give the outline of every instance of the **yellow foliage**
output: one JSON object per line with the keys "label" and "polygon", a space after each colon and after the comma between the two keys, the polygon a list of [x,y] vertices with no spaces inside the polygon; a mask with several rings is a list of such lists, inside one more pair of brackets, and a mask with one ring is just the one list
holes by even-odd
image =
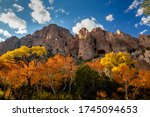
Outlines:
{"label": "yellow foliage", "polygon": [[45,47],[35,46],[34,46],[31,48],[25,46],[21,46],[23,47],[16,49],[12,51],[9,51],[1,56],[0,59],[1,60],[5,62],[7,62],[11,61],[12,62],[16,60],[16,58],[28,58],[34,54],[37,56],[41,56],[46,54],[46,50]]}
{"label": "yellow foliage", "polygon": [[35,54],[39,56],[46,55],[47,51],[46,53],[46,50],[44,46],[40,47],[42,46],[33,46],[31,49],[32,54]]}
{"label": "yellow foliage", "polygon": [[118,71],[119,72],[121,67],[124,66],[129,66],[134,63],[134,60],[132,60],[130,54],[123,52],[115,53],[111,52],[113,53],[106,54],[104,58],[101,59],[100,63],[105,67],[112,70],[112,72],[117,72]]}

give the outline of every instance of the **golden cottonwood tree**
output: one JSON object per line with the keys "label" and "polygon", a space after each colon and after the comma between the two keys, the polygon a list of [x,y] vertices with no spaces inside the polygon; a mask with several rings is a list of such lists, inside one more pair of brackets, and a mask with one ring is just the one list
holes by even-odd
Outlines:
{"label": "golden cottonwood tree", "polygon": [[[11,73],[10,71],[8,80],[10,80],[12,84],[12,86],[16,88],[17,87],[21,85],[20,83],[26,83],[28,87],[28,97],[31,98],[32,80],[33,82],[32,77],[35,77],[36,75],[36,67],[38,64],[40,60],[42,60],[47,53],[45,47],[38,46],[34,46],[30,48],[25,46],[21,46],[23,47],[16,49],[12,51],[9,51],[1,56],[0,59],[2,61],[5,63],[9,64],[12,68]],[[14,84],[15,83],[17,84]]]}
{"label": "golden cottonwood tree", "polygon": [[136,78],[137,78],[136,76],[137,70],[134,66],[135,61],[131,59],[131,58],[130,54],[124,52],[121,52],[117,53],[112,53],[106,54],[104,58],[102,58],[100,63],[104,66],[111,71],[111,76],[118,82],[122,84],[123,84],[125,91],[125,99],[128,99],[128,89],[131,84],[131,81]]}

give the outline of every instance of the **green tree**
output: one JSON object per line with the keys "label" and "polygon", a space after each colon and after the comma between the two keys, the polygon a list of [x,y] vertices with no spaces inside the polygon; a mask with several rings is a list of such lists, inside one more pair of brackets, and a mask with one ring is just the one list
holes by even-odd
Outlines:
{"label": "green tree", "polygon": [[75,79],[75,83],[76,87],[77,95],[80,95],[82,99],[96,99],[96,95],[98,83],[99,73],[93,70],[88,66],[86,65],[84,65],[80,67],[79,68],[76,73]]}
{"label": "green tree", "polygon": [[144,14],[148,15],[149,17],[150,13],[150,0],[144,0],[144,2],[142,4],[142,8],[144,8]]}

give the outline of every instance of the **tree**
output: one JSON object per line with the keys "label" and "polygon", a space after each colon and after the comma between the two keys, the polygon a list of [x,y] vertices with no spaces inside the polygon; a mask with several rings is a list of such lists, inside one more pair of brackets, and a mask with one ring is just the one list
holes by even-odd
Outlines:
{"label": "tree", "polygon": [[136,68],[134,66],[135,61],[131,59],[131,58],[130,54],[122,52],[118,52],[120,53],[112,53],[106,54],[104,58],[102,58],[100,63],[108,69],[109,69],[111,73],[111,77],[120,83],[123,84],[125,91],[125,99],[128,99],[128,89],[130,85],[132,80],[135,78],[136,78]]}
{"label": "tree", "polygon": [[148,15],[149,17],[150,13],[150,0],[144,0],[144,2],[142,4],[142,8],[144,8],[144,14]]}
{"label": "tree", "polygon": [[[32,76],[36,76],[32,74],[34,72],[32,72],[33,70],[36,74],[35,69],[39,62],[40,61],[43,59],[47,52],[45,48],[46,47],[34,46],[31,48],[25,47],[27,46],[22,46],[21,48],[13,50],[14,51],[9,51],[1,56],[0,59],[2,61],[5,63],[9,64],[13,69],[14,70],[9,73],[10,74],[12,75],[9,75],[9,80],[11,81],[12,78],[17,80],[13,86],[16,87],[22,85],[19,83],[22,83],[26,82],[28,87],[28,98],[31,99],[31,98],[32,91],[31,93],[32,86],[31,88],[32,82],[31,84]],[[13,80],[11,83],[13,84]],[[18,81],[19,79],[19,82]]]}
{"label": "tree", "polygon": [[87,65],[82,65],[84,66],[80,66],[76,72],[75,81],[77,95],[78,93],[79,97],[80,95],[82,99],[96,99],[97,87],[98,89],[97,85],[98,87],[98,80],[99,76],[98,72],[97,72],[92,69]]}
{"label": "tree", "polygon": [[130,54],[124,52],[114,53],[113,52],[111,53],[106,54],[104,58],[101,59],[100,64],[104,66],[105,67],[105,71],[106,75],[109,75],[107,76],[112,77],[112,72],[117,71],[119,71],[121,66],[122,66],[126,65],[131,67],[134,66],[135,61],[131,59],[131,58]]}
{"label": "tree", "polygon": [[1,56],[0,59],[1,60],[4,62],[10,63],[12,64],[16,64],[23,68],[28,67],[30,63],[30,62],[34,60],[35,66],[43,57],[44,56],[45,56],[47,52],[45,48],[46,47],[41,46],[43,47],[38,46],[34,46],[31,48],[25,47],[27,46],[22,46],[21,48],[13,50],[14,51],[9,51]]}
{"label": "tree", "polygon": [[76,66],[74,62],[72,57],[69,56],[65,57],[61,55],[57,54],[58,55],[53,56],[55,57],[49,58],[47,62],[43,64],[43,84],[45,84],[45,86],[49,87],[49,92],[51,89],[53,93],[56,94],[58,90],[59,90],[62,85],[63,87],[62,91],[65,91],[67,86],[67,83],[69,83],[69,94],[71,91],[71,87],[73,80],[73,76],[75,72],[76,68]]}
{"label": "tree", "polygon": [[99,73],[103,72],[104,66],[100,64],[100,59],[96,59],[89,62],[84,63],[86,64],[91,68]]}
{"label": "tree", "polygon": [[[0,62],[0,88],[1,94],[3,94],[4,97],[5,95],[5,91],[6,93],[8,83],[7,80],[7,75],[10,69],[8,65],[7,65],[1,61]],[[4,93],[2,93],[2,92],[3,92]]]}
{"label": "tree", "polygon": [[[132,85],[134,80],[137,79],[138,79],[137,76],[137,69],[135,68],[130,68],[130,67],[126,65],[123,65],[118,68],[117,69],[117,70],[113,72],[114,76],[114,80],[119,83],[123,85],[124,87],[125,95],[125,99],[129,100],[127,99],[129,99],[128,92],[130,86],[134,86],[136,85]],[[138,88],[137,88],[133,94],[135,94],[135,92],[136,92]],[[133,97],[134,99],[134,96]]]}

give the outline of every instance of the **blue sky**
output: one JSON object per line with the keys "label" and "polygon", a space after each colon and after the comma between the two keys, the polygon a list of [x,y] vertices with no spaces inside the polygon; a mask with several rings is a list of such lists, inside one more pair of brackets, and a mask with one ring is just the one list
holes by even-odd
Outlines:
{"label": "blue sky", "polygon": [[150,34],[150,16],[146,16],[143,14],[143,10],[140,6],[142,0],[137,1],[135,0],[0,0],[0,41],[4,41],[7,37],[14,36],[20,37],[24,36],[28,34],[32,34],[34,31],[38,30],[47,25],[53,23],[66,28],[69,29],[72,34],[77,33],[82,27],[86,27],[90,31],[96,27],[100,27],[107,31],[114,32],[118,29],[133,36],[137,37],[141,34]]}

